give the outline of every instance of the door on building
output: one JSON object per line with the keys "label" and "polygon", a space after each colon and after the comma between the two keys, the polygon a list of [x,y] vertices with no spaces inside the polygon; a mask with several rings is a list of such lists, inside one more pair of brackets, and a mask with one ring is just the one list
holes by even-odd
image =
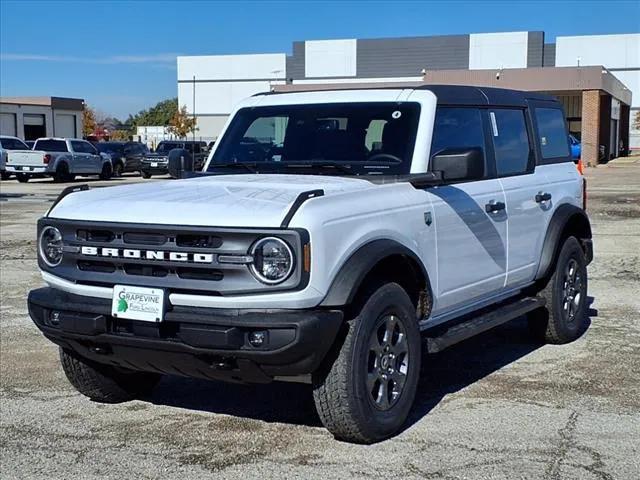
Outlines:
{"label": "door on building", "polygon": [[617,158],[619,150],[619,143],[618,120],[612,119],[610,122],[610,139],[609,143],[610,147],[609,154],[609,159]]}
{"label": "door on building", "polygon": [[10,136],[17,136],[16,114],[3,112],[0,115],[0,134]]}
{"label": "door on building", "polygon": [[77,138],[76,123],[76,119],[75,115],[71,114],[55,114],[55,129],[54,135],[58,137],[69,138]]}
{"label": "door on building", "polygon": [[24,132],[24,136],[26,141],[33,140],[37,140],[38,138],[47,137],[46,131],[45,114],[23,114]]}

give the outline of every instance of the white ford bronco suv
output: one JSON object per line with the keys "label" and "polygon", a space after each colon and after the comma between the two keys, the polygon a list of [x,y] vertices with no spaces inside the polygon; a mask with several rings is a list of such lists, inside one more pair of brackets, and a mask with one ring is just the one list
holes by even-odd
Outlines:
{"label": "white ford bronco suv", "polygon": [[46,337],[60,346],[61,362],[68,379],[78,391],[96,401],[117,402],[148,394],[163,374],[239,382],[310,381],[320,419],[336,438],[365,444],[387,438],[402,428],[414,400],[423,354],[436,351],[526,313],[534,330],[550,343],[569,343],[587,328],[587,265],[592,259],[591,227],[585,211],[585,184],[572,161],[563,111],[559,102],[545,95],[498,89],[459,86],[416,87],[259,94],[246,100],[235,109],[201,172],[193,172],[188,152],[174,149],[168,163],[177,180],[90,190],[84,185],[65,190],[38,224],[39,266],[47,286],[29,292],[29,314]]}

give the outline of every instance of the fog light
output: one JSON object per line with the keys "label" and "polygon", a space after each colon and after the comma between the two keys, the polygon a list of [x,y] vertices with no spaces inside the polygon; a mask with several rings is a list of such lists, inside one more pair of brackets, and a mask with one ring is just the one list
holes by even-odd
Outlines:
{"label": "fog light", "polygon": [[50,314],[50,318],[49,318],[51,326],[58,326],[60,322],[60,317],[61,313],[58,311],[52,311]]}
{"label": "fog light", "polygon": [[249,332],[248,340],[251,345],[256,348],[263,346],[267,341],[267,331],[255,331],[250,333]]}

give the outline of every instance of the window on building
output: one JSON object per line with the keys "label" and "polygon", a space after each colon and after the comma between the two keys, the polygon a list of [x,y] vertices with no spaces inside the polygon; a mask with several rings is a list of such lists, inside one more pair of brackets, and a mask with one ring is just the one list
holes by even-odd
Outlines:
{"label": "window on building", "polygon": [[565,125],[565,119],[562,110],[551,108],[536,108],[535,113],[542,156],[545,159],[565,157],[569,157],[569,143]]}
{"label": "window on building", "polygon": [[494,146],[497,174],[500,176],[506,176],[526,173],[529,169],[531,155],[531,151],[524,112],[523,110],[507,109],[497,109],[489,112]]}

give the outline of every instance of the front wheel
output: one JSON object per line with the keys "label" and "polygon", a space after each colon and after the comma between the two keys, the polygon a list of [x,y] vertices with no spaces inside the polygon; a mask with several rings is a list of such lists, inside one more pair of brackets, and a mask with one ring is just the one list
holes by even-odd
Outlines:
{"label": "front wheel", "polygon": [[112,177],[113,171],[111,164],[107,163],[105,163],[102,168],[102,170],[99,176],[100,179],[104,180],[108,180]]}
{"label": "front wheel", "polygon": [[0,172],[0,179],[3,180],[7,180],[11,177],[11,173],[5,171],[1,171],[3,172]]}
{"label": "front wheel", "polygon": [[25,174],[19,173],[20,174],[16,174],[16,179],[17,177],[18,182],[22,183],[26,183],[28,182],[30,178],[29,176]]}
{"label": "front wheel", "polygon": [[588,326],[587,305],[587,272],[585,255],[576,237],[570,237],[565,240],[558,257],[553,274],[538,295],[546,300],[545,307],[530,313],[528,317],[530,328],[535,336],[549,343],[560,344],[571,342],[580,336]]}
{"label": "front wheel", "polygon": [[78,392],[95,401],[105,403],[118,403],[149,395],[160,379],[160,375],[146,372],[127,371],[110,366],[91,362],[71,352],[60,348],[60,358],[63,369],[68,380]]}
{"label": "front wheel", "polygon": [[142,178],[146,179],[150,179],[152,176],[152,174],[148,172],[142,171],[141,170],[141,174]]}
{"label": "front wheel", "polygon": [[345,339],[334,361],[326,365],[314,374],[314,399],[320,418],[327,429],[338,439],[360,443],[371,443],[382,440],[396,433],[406,421],[416,393],[421,361],[421,343],[415,308],[407,294],[398,284],[390,283],[379,288],[367,299],[356,318],[347,322]]}

